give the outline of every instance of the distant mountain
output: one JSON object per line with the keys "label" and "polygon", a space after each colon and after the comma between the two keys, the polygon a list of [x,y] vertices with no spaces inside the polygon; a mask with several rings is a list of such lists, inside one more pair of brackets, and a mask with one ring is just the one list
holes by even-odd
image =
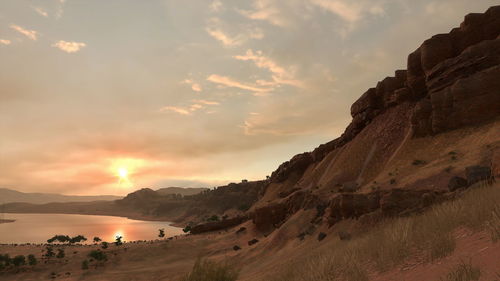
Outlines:
{"label": "distant mountain", "polygon": [[109,201],[121,199],[123,197],[117,196],[108,195],[94,196],[81,196],[67,195],[47,193],[26,193],[4,188],[0,188],[0,204],[19,202],[37,204],[42,204],[54,202],[80,202],[103,201]]}
{"label": "distant mountain", "polygon": [[172,187],[166,187],[168,188],[163,188],[156,190],[157,193],[161,195],[180,194],[183,196],[186,196],[198,194],[206,190],[210,190],[207,188],[190,188]]}

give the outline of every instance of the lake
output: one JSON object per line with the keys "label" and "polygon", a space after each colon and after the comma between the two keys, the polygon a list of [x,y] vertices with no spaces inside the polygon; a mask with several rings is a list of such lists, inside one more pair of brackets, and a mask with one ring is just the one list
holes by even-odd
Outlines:
{"label": "lake", "polygon": [[170,222],[148,221],[133,220],[121,217],[86,215],[60,214],[5,214],[3,218],[16,220],[13,223],[0,223],[0,243],[46,243],[46,240],[57,234],[73,236],[80,235],[84,235],[90,243],[95,236],[99,237],[104,241],[113,242],[117,235],[122,236],[124,241],[145,240],[151,240],[158,239],[159,229],[164,228],[166,237],[183,234],[182,228],[170,226]]}

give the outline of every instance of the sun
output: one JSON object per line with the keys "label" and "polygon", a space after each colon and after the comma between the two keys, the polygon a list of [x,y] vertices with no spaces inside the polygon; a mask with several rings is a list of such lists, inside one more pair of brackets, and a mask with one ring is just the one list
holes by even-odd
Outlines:
{"label": "sun", "polygon": [[121,181],[124,181],[128,179],[128,173],[129,175],[128,169],[124,167],[120,167],[119,169],[118,167],[117,173]]}

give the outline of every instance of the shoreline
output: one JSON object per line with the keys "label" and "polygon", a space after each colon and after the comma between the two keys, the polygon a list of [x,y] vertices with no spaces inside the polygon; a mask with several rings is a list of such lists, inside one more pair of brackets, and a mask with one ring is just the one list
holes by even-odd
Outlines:
{"label": "shoreline", "polygon": [[[6,211],[5,213],[16,214],[50,214],[73,215],[79,215],[102,216],[106,216],[126,218],[131,220],[146,221],[155,221],[169,223],[170,226],[179,227],[181,226],[176,226],[177,223],[170,219],[163,217],[158,217],[148,216],[136,214],[125,214],[121,215],[112,213],[105,213],[97,212],[95,213],[91,212],[85,213],[87,212],[10,212]],[[0,223],[6,223],[13,222],[16,220],[6,219],[4,220],[0,220]]]}

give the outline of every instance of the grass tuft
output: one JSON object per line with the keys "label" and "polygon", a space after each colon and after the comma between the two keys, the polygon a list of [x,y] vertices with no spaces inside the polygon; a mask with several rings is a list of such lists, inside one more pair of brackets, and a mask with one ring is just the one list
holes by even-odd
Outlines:
{"label": "grass tuft", "polygon": [[481,276],[481,272],[479,268],[472,265],[470,261],[466,263],[462,261],[460,264],[459,264],[447,274],[444,278],[442,276],[441,281],[470,281],[479,280],[480,276]]}
{"label": "grass tuft", "polygon": [[237,280],[239,272],[234,268],[226,263],[218,263],[207,259],[203,260],[199,258],[195,263],[193,267],[191,272],[181,279],[183,281],[233,281]]}

